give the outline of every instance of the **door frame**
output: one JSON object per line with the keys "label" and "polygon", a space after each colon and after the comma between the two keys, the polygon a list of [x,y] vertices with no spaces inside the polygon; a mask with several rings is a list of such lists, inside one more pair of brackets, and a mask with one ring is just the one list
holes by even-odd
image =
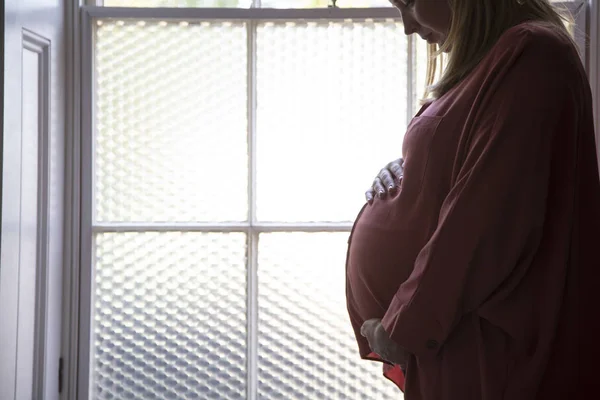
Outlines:
{"label": "door frame", "polygon": [[81,34],[80,22],[81,18],[81,6],[85,5],[83,0],[64,0],[66,9],[66,74],[67,78],[66,103],[66,154],[65,167],[66,171],[65,188],[65,237],[63,285],[62,330],[60,376],[60,399],[77,399],[77,380],[79,376],[79,364],[78,360],[79,342],[79,313],[82,308],[79,303],[80,262],[80,216],[81,204],[80,200],[81,162]]}
{"label": "door frame", "polygon": [[[20,49],[21,64],[27,52],[37,57],[37,106],[37,147],[36,151],[37,167],[36,181],[37,192],[35,196],[37,216],[37,226],[35,230],[36,245],[35,254],[29,253],[36,265],[35,275],[30,277],[34,285],[35,297],[30,305],[34,308],[32,352],[33,359],[32,382],[32,396],[37,399],[50,395],[54,398],[59,361],[58,357],[62,341],[63,314],[61,305],[62,295],[63,264],[62,251],[67,242],[62,229],[63,215],[67,214],[63,204],[63,163],[64,150],[62,143],[68,126],[63,120],[65,107],[63,95],[57,96],[52,84],[54,78],[59,78],[62,91],[62,81],[66,80],[62,55],[63,5],[69,5],[68,0],[63,3],[48,3],[60,11],[52,16],[57,19],[42,20],[43,14],[37,19],[24,11],[22,15],[19,6],[0,4],[0,51],[4,56],[8,50],[14,56],[12,45]],[[19,83],[5,77],[6,67],[5,57],[0,57],[0,72],[0,200],[3,200],[4,139],[5,118],[21,118],[21,131],[25,130],[22,115],[8,115],[5,109],[11,102],[5,102],[6,82],[9,86],[25,82],[22,74]],[[60,115],[60,123],[53,123],[55,115]],[[23,108],[24,99],[20,97],[17,101]],[[19,297],[19,303],[23,299],[32,300],[27,297]],[[21,97],[25,96],[25,91],[21,88]],[[17,323],[17,336],[21,329]],[[21,312],[18,305],[15,312]],[[16,271],[21,277],[22,270]],[[17,28],[13,31],[13,21]],[[23,63],[19,69],[23,73]],[[17,71],[13,66],[9,71]],[[0,224],[3,215],[0,211]],[[7,35],[7,26],[11,29]],[[7,15],[9,23],[5,24]]]}

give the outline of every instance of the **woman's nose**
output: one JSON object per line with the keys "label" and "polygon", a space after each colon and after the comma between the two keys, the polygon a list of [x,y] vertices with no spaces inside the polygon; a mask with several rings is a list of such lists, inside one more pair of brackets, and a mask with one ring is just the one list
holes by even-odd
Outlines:
{"label": "woman's nose", "polygon": [[406,35],[411,35],[417,32],[418,30],[418,24],[412,18],[404,16],[403,20],[404,30]]}
{"label": "woman's nose", "polygon": [[417,28],[415,24],[407,24],[405,21],[404,25],[404,29],[406,36],[411,35],[417,32]]}

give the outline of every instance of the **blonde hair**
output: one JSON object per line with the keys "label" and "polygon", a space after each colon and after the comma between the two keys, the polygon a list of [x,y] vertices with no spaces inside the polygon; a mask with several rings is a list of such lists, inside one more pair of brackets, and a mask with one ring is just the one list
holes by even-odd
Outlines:
{"label": "blonde hair", "polygon": [[[436,45],[428,47],[429,59],[427,74],[427,81],[426,98],[437,98],[441,96],[465,78],[485,56],[506,30],[521,22],[528,21],[538,21],[554,26],[570,37],[569,30],[572,26],[573,18],[565,12],[560,11],[547,0],[449,0],[452,14],[452,20],[449,33],[445,42],[438,49]],[[435,82],[437,76],[440,79]]]}

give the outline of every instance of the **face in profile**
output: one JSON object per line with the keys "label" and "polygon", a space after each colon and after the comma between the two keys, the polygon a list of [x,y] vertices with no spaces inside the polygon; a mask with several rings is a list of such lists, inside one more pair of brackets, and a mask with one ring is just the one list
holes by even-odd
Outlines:
{"label": "face in profile", "polygon": [[402,16],[406,34],[409,35],[415,33],[428,42],[440,45],[444,42],[450,29],[451,19],[451,9],[448,0],[391,0],[392,4],[399,9]]}

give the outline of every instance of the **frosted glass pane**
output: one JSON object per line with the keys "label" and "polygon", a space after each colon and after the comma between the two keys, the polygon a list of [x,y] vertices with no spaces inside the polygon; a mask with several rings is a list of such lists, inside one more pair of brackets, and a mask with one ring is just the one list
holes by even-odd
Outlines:
{"label": "frosted glass pane", "polygon": [[428,46],[426,41],[422,40],[415,35],[415,55],[414,59],[416,60],[415,69],[415,73],[413,77],[414,81],[416,98],[414,105],[415,107],[412,113],[416,113],[420,107],[420,102],[423,98],[425,93],[427,76],[426,76],[428,60],[429,60],[427,48]]}
{"label": "frosted glass pane", "polygon": [[100,20],[96,28],[95,59],[95,216],[97,221],[135,222],[164,221],[198,221],[245,220],[247,216],[247,55],[246,27],[244,23],[218,22],[181,22]]}
{"label": "frosted glass pane", "polygon": [[268,400],[293,399],[297,400],[334,399],[401,399],[402,395],[398,388],[382,376],[382,364],[359,359],[357,346],[346,309],[345,296],[345,256],[348,233],[272,233],[260,235],[258,257],[258,299],[259,315],[258,362],[258,389],[259,399]]}
{"label": "frosted glass pane", "polygon": [[95,237],[95,283],[93,311],[91,398],[95,400],[122,399],[157,400],[174,399],[246,399],[246,272],[245,263],[246,239],[244,234],[169,233],[116,233],[100,234]]}
{"label": "frosted glass pane", "polygon": [[[266,8],[317,8],[328,7],[333,4],[332,0],[261,0],[261,7]],[[379,7],[391,7],[392,5],[389,0],[338,0],[335,6],[342,8],[349,8],[353,7],[356,8]]]}
{"label": "frosted glass pane", "polygon": [[252,0],[104,0],[104,6],[121,7],[187,7],[191,8],[196,7],[212,7],[216,8],[223,7],[244,8],[248,8],[251,6]]}
{"label": "frosted glass pane", "polygon": [[401,24],[395,21],[299,22],[265,23],[258,27],[257,66],[257,215],[260,220],[283,221],[348,221],[353,219],[364,201],[364,193],[380,169],[388,162],[401,156],[401,145],[407,121],[407,41]]}

